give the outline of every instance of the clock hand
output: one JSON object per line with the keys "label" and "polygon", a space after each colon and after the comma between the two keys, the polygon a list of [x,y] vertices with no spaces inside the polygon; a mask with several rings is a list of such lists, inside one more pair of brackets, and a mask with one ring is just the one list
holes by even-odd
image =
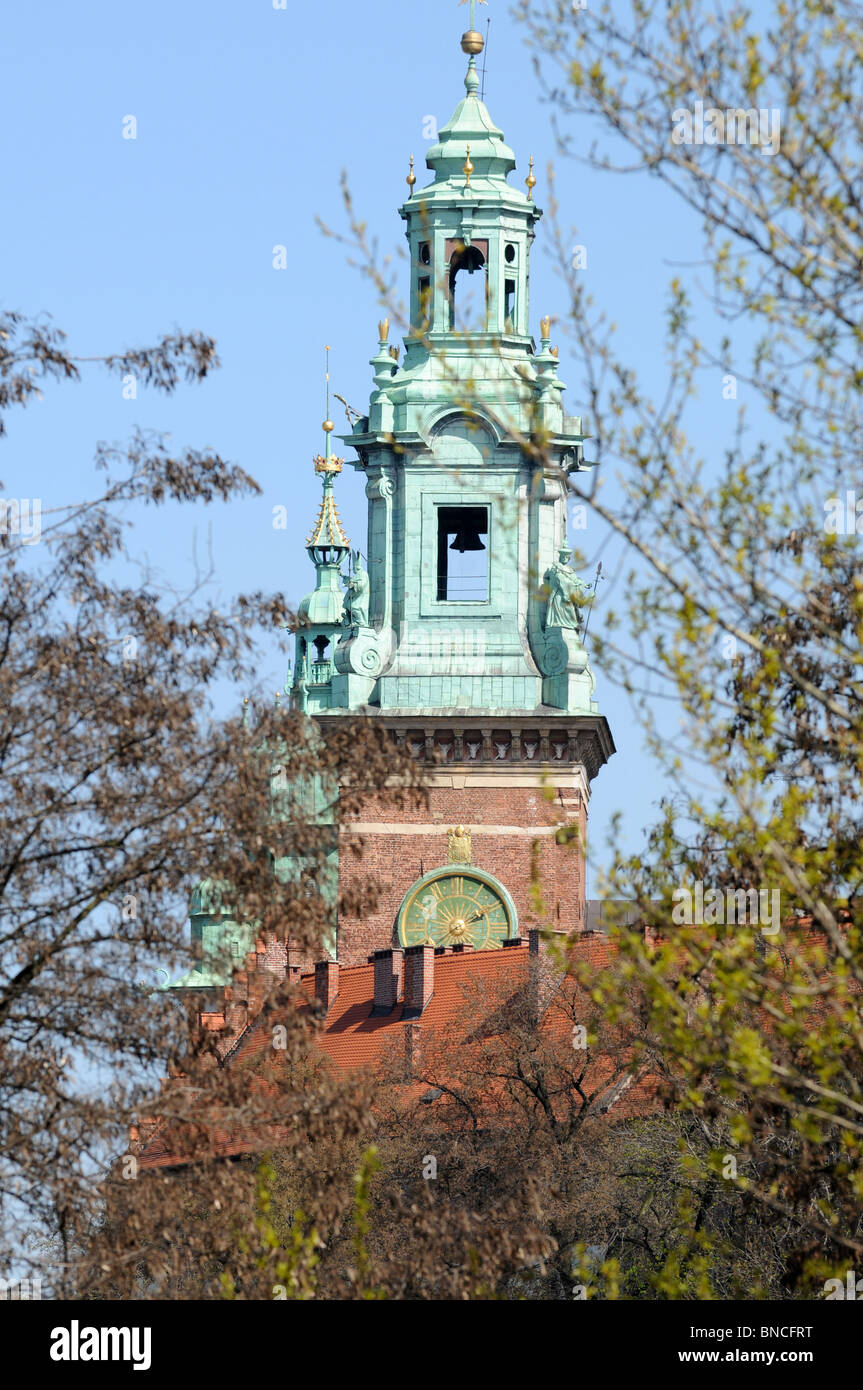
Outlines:
{"label": "clock hand", "polygon": [[446,936],[457,936],[461,935],[467,926],[481,918],[485,914],[481,911],[473,917],[465,919],[462,918],[455,921],[451,927],[446,932]]}

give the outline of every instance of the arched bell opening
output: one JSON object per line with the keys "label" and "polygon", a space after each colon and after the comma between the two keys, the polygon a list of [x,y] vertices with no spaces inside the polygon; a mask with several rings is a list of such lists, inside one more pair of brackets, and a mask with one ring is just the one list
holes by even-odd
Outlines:
{"label": "arched bell opening", "polygon": [[[486,271],[486,259],[482,251],[475,245],[468,246],[463,243],[456,243],[449,265],[448,292],[449,327],[452,331],[457,327],[456,316],[456,298],[458,277],[464,270],[470,277],[478,270]],[[487,297],[487,288],[484,274],[482,290],[482,304],[484,313]],[[460,291],[465,283],[464,276],[462,276]]]}

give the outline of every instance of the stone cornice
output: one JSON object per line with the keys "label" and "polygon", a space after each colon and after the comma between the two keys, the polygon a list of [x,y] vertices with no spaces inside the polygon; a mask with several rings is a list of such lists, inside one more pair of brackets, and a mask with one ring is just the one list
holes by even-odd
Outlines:
{"label": "stone cornice", "polygon": [[357,711],[329,712],[315,715],[323,733],[350,718],[369,718],[379,722],[421,763],[436,770],[513,769],[558,772],[581,765],[590,783],[616,750],[607,721],[603,715],[571,715],[546,708],[532,714],[459,710],[393,711],[369,707]]}

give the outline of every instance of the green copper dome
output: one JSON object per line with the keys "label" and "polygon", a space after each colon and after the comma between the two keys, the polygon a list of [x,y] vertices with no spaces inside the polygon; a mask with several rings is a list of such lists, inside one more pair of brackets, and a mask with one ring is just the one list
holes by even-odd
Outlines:
{"label": "green copper dome", "polygon": [[461,188],[465,183],[464,167],[470,146],[470,161],[473,166],[470,182],[473,189],[480,192],[485,184],[505,182],[508,174],[516,168],[515,153],[505,144],[503,133],[494,123],[484,103],[475,95],[469,94],[458,105],[450,120],[439,132],[439,141],[427,152],[426,163],[435,173],[434,183],[457,183]]}
{"label": "green copper dome", "polygon": [[336,565],[318,566],[316,589],[302,599],[298,608],[298,616],[306,620],[307,625],[322,626],[334,626],[341,623],[343,614],[343,594],[339,586],[340,572]]}

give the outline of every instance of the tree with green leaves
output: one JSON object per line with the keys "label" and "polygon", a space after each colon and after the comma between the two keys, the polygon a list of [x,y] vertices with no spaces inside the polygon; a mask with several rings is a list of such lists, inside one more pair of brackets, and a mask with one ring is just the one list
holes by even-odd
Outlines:
{"label": "tree with green leaves", "polygon": [[[583,158],[609,178],[650,174],[693,213],[695,270],[677,273],[668,286],[667,377],[660,400],[639,385],[639,364],[623,353],[569,262],[555,206],[558,263],[567,286],[572,349],[582,366],[594,456],[619,482],[623,504],[612,508],[576,475],[570,488],[619,538],[621,604],[609,599],[595,616],[591,642],[597,663],[629,692],[669,788],[662,814],[639,855],[618,855],[607,891],[637,901],[646,922],[664,935],[657,950],[621,931],[627,985],[643,991],[649,1009],[629,1019],[634,1040],[647,1031],[665,1048],[677,1108],[702,1120],[727,1191],[787,1224],[786,1286],[818,1289],[827,1274],[853,1266],[863,1253],[863,1111],[860,774],[863,757],[860,663],[863,599],[855,482],[859,477],[861,370],[861,34],[859,6],[851,3],[706,6],[697,0],[576,7],[525,0],[521,10],[543,84],[554,103],[562,160]],[[662,1277],[666,1295],[710,1296],[709,1242],[695,1219]],[[697,394],[724,391],[729,413],[726,435],[698,448]],[[620,1007],[621,982],[608,978],[593,985],[611,1010]],[[710,909],[686,920],[700,883]],[[674,708],[673,729],[659,710]]]}

